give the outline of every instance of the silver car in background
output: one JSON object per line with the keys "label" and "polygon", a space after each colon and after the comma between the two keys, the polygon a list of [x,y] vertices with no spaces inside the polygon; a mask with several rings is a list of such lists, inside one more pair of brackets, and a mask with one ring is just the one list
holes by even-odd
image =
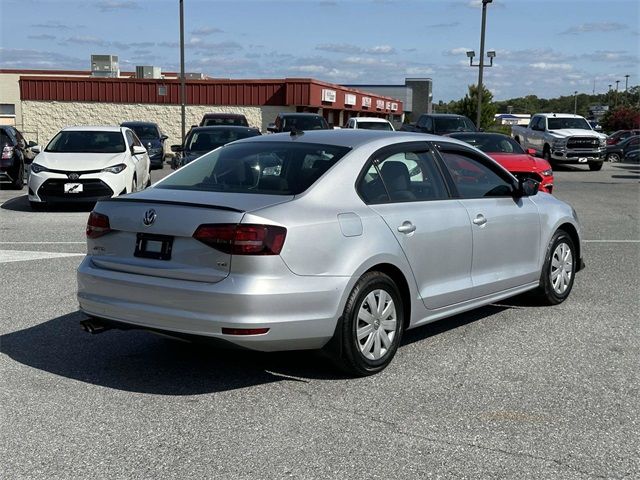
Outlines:
{"label": "silver car in background", "polygon": [[110,328],[141,328],[173,335],[206,336],[254,350],[326,349],[343,368],[355,375],[368,375],[382,370],[393,358],[405,330],[531,290],[546,304],[558,304],[569,296],[576,272],[583,266],[579,224],[573,208],[552,196],[538,191],[533,180],[518,180],[482,152],[457,140],[429,135],[359,130],[280,133],[238,141],[208,153],[144,191],[98,203],[87,222],[88,254],[78,269],[78,297],[81,310],[89,316],[84,329],[95,332]]}

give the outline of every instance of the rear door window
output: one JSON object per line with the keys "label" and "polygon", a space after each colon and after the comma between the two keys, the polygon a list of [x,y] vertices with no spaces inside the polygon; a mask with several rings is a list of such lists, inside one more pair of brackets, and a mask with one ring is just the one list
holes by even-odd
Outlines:
{"label": "rear door window", "polygon": [[282,142],[248,142],[225,146],[209,153],[190,163],[156,185],[157,188],[203,191],[224,191],[238,193],[288,195],[295,195],[304,192],[349,151],[348,147],[318,144]]}
{"label": "rear door window", "polygon": [[358,192],[367,204],[407,202],[416,202],[445,199],[448,195],[444,181],[436,165],[436,161],[432,153],[428,151],[407,150],[389,155],[372,163],[361,179],[358,185]]}

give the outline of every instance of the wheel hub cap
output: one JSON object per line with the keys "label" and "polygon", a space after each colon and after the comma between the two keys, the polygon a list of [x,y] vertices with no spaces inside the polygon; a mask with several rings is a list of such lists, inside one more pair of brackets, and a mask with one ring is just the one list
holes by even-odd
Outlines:
{"label": "wheel hub cap", "polygon": [[560,243],[554,251],[551,261],[550,278],[554,291],[559,294],[564,294],[571,282],[573,271],[573,259],[571,249],[567,243]]}
{"label": "wheel hub cap", "polygon": [[369,293],[362,302],[358,312],[356,330],[356,340],[360,351],[366,359],[374,360],[378,360],[384,357],[389,351],[396,337],[397,319],[395,305],[393,300],[389,293],[382,289],[378,289]]}

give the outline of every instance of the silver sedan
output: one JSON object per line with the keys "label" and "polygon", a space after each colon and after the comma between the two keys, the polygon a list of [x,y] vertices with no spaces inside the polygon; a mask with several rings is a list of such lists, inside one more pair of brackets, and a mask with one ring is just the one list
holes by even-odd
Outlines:
{"label": "silver sedan", "polygon": [[551,195],[539,192],[533,180],[518,180],[482,152],[454,139],[411,133],[344,130],[278,134],[237,141],[208,153],[144,191],[97,203],[87,225],[88,254],[78,269],[78,297],[81,310],[91,317],[82,323],[87,331],[97,332],[112,328],[140,328],[177,336],[203,336],[254,350],[325,349],[343,368],[356,375],[368,375],[382,370],[394,357],[405,330],[532,290],[542,304],[556,305],[568,298],[577,271],[583,266],[579,224],[574,209]]}

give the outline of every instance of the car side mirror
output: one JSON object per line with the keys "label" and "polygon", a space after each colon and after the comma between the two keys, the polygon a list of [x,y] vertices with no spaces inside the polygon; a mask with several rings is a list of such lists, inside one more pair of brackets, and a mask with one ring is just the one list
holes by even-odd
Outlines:
{"label": "car side mirror", "polygon": [[29,145],[32,152],[37,154],[41,152],[41,147],[33,142],[29,142],[30,144],[33,143],[33,145]]}
{"label": "car side mirror", "polygon": [[527,151],[527,154],[531,156],[535,156],[536,150],[532,148],[527,148],[526,153]]}
{"label": "car side mirror", "polygon": [[131,152],[133,156],[139,155],[147,153],[147,151],[143,146],[133,145],[131,149]]}
{"label": "car side mirror", "polygon": [[168,139],[168,136],[166,135],[161,135],[160,140],[163,142]]}
{"label": "car side mirror", "polygon": [[184,150],[182,145],[171,145],[170,150],[171,148],[171,151],[176,153],[181,152]]}
{"label": "car side mirror", "polygon": [[27,144],[28,149],[29,148],[34,147],[38,144],[37,143],[33,141],[29,141]]}
{"label": "car side mirror", "polygon": [[530,178],[525,178],[523,179],[519,179],[518,184],[517,195],[515,196],[522,197],[533,196],[537,194],[539,189],[540,183]]}
{"label": "car side mirror", "polygon": [[272,133],[276,133],[277,131],[277,129],[275,123],[269,123],[267,127],[267,131]]}

